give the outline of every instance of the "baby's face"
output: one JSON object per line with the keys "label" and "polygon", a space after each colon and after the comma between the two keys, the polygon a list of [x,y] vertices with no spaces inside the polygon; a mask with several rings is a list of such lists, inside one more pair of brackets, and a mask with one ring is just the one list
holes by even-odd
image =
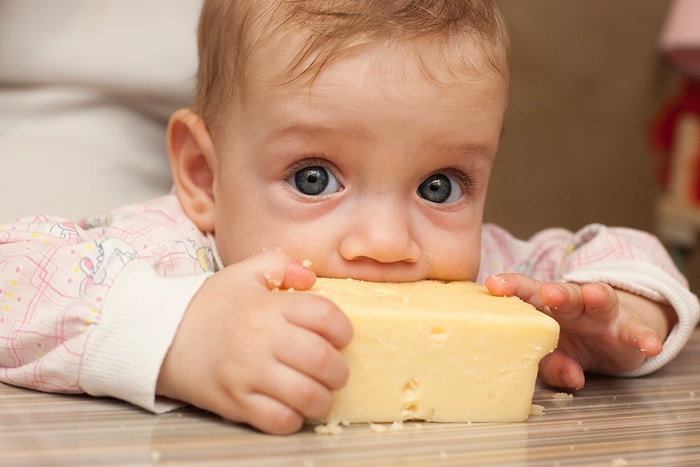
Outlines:
{"label": "baby's face", "polygon": [[280,249],[300,262],[308,260],[318,276],[349,277],[375,281],[411,281],[430,278],[449,280],[475,280],[479,268],[482,216],[488,182],[500,134],[506,99],[503,81],[494,72],[473,74],[469,79],[452,78],[452,82],[440,84],[422,74],[414,64],[407,66],[385,50],[374,50],[332,63],[312,84],[275,86],[265,84],[264,68],[246,90],[246,102],[217,136],[216,147],[219,162],[215,173],[216,236],[223,262],[228,265],[267,249]]}

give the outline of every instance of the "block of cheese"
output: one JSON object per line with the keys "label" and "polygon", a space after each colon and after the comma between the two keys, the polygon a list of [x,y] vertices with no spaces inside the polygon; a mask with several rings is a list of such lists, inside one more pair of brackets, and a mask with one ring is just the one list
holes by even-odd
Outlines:
{"label": "block of cheese", "polygon": [[334,405],[328,417],[320,422],[327,424],[416,420],[443,422],[516,422],[528,419],[540,359],[556,347],[560,330],[557,322],[516,297],[495,297],[485,287],[469,282],[424,281],[405,283],[376,283],[345,279],[319,278],[311,291],[327,297],[347,314],[354,327],[353,341],[342,351],[351,369],[348,384],[334,393]]}

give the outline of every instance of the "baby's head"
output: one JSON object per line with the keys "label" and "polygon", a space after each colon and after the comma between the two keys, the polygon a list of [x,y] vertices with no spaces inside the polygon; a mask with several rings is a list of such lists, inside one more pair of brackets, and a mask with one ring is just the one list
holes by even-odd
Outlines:
{"label": "baby's head", "polygon": [[200,26],[198,88],[193,110],[178,112],[171,122],[169,144],[178,196],[187,214],[201,230],[215,232],[221,257],[229,265],[264,249],[279,248],[299,260],[310,260],[317,274],[375,280],[474,279],[478,271],[482,213],[490,171],[497,148],[506,101],[508,78],[508,41],[503,22],[493,2],[482,0],[205,0]]}

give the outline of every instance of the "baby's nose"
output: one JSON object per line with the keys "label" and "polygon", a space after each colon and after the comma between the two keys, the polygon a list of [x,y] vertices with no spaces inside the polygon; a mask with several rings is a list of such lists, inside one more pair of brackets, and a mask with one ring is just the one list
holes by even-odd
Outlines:
{"label": "baby's nose", "polygon": [[382,263],[411,262],[417,262],[420,255],[420,248],[413,234],[414,228],[411,216],[407,209],[399,203],[388,202],[384,201],[370,204],[358,212],[354,213],[346,234],[341,243],[340,249],[341,256],[346,260],[369,259]]}

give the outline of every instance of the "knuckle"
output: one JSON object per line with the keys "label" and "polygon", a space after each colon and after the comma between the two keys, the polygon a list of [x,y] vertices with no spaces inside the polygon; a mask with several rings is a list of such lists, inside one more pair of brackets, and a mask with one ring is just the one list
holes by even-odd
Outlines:
{"label": "knuckle", "polygon": [[324,297],[314,295],[312,299],[316,302],[314,306],[316,310],[317,319],[326,325],[332,324],[336,322],[341,311],[333,302],[328,299]]}
{"label": "knuckle", "polygon": [[341,348],[347,345],[353,337],[353,329],[350,320],[344,312],[333,303],[327,300],[324,300],[324,305],[319,308],[319,318],[325,327],[333,331],[336,339]]}
{"label": "knuckle", "polygon": [[350,376],[350,372],[349,367],[344,360],[340,366],[339,364],[338,371],[338,376],[336,385],[332,386],[332,389],[339,389],[345,386],[348,381]]}
{"label": "knuckle", "polygon": [[349,376],[349,370],[347,365],[340,352],[324,341],[319,343],[316,350],[312,352],[309,358],[310,369],[314,377],[322,384],[330,389],[339,389],[345,385]]}
{"label": "knuckle", "polygon": [[319,339],[313,347],[309,357],[313,373],[320,373],[322,374],[326,372],[334,366],[335,362],[336,351],[329,345],[326,342]]}
{"label": "knuckle", "polygon": [[298,409],[304,413],[306,413],[319,403],[322,397],[321,392],[322,392],[315,382],[310,380],[297,386],[296,403]]}

